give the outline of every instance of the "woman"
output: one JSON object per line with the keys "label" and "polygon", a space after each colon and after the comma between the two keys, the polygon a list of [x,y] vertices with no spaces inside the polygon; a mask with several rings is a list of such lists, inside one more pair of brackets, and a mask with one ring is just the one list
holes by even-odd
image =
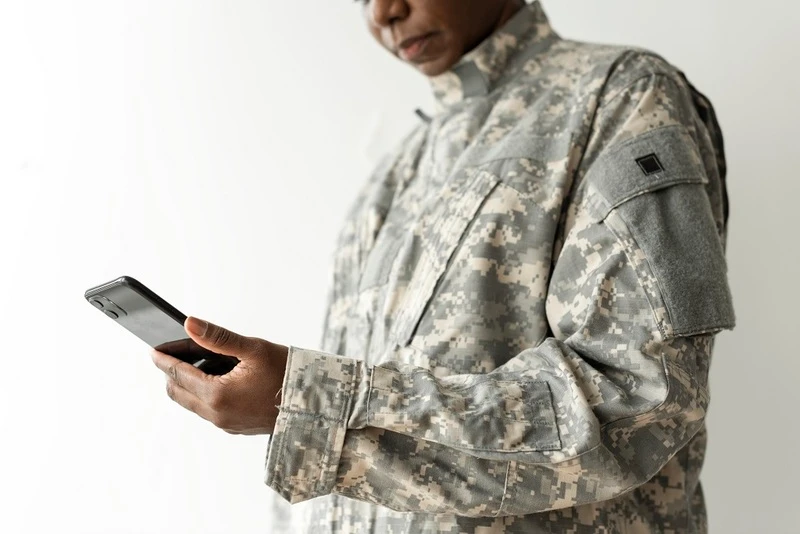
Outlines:
{"label": "woman", "polygon": [[242,360],[229,375],[213,378],[164,354],[154,353],[155,364],[168,374],[168,393],[174,400],[229,432],[272,434],[266,469],[266,483],[291,503],[321,497],[300,508],[284,506],[276,513],[309,532],[706,532],[706,520],[698,476],[704,453],[708,369],[715,332],[735,326],[724,258],[727,207],[722,139],[710,104],[666,61],[647,51],[566,41],[553,32],[538,1],[526,6],[521,0],[366,0],[363,7],[369,30],[380,44],[430,78],[439,107],[434,117],[425,119],[377,169],[353,206],[340,237],[322,352],[279,346],[190,318],[185,327],[199,344]]}

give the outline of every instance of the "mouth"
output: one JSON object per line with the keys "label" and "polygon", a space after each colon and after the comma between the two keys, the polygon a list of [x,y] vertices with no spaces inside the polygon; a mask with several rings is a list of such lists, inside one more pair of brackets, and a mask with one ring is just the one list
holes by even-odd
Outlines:
{"label": "mouth", "polygon": [[410,62],[415,62],[420,59],[432,38],[435,34],[435,31],[403,40],[398,47],[398,55],[404,60]]}

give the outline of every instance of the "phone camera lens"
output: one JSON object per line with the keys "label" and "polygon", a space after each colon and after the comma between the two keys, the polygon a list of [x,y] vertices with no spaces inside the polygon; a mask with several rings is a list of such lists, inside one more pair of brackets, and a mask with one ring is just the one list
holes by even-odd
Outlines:
{"label": "phone camera lens", "polygon": [[90,301],[94,306],[102,310],[104,307],[104,305],[100,300],[94,299]]}
{"label": "phone camera lens", "polygon": [[113,319],[118,319],[119,317],[120,316],[116,313],[110,310],[104,310],[106,315]]}

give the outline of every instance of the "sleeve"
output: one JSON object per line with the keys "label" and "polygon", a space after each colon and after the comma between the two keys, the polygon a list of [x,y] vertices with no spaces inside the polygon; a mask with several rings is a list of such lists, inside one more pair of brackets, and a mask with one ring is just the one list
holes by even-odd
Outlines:
{"label": "sleeve", "polygon": [[523,515],[615,498],[650,479],[702,427],[708,402],[707,372],[715,333],[735,325],[727,279],[722,234],[708,192],[715,170],[706,166],[708,147],[693,110],[689,89],[674,76],[655,74],[634,80],[601,102],[580,169],[574,197],[567,210],[548,285],[547,320],[552,334],[535,347],[507,356],[507,363],[488,373],[438,377],[426,369],[396,363],[373,367],[341,356],[291,347],[283,392],[283,402],[268,457],[266,483],[293,503],[334,493],[404,511],[479,516]]}

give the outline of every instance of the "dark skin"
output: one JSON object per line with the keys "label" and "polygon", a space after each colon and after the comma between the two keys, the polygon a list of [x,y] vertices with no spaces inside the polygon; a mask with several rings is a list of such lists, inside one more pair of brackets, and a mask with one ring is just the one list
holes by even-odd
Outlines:
{"label": "dark skin", "polygon": [[151,353],[155,365],[165,373],[167,378],[166,389],[168,395],[172,400],[229,433],[246,435],[271,434],[276,422],[280,402],[279,393],[286,367],[288,348],[262,339],[240,335],[218,326],[190,316],[184,324],[188,336],[201,346],[214,352],[237,357],[240,361],[232,371],[222,376],[208,375],[193,366],[154,349]]}
{"label": "dark skin", "polygon": [[[222,376],[207,375],[191,365],[158,351],[151,352],[154,363],[167,377],[167,394],[172,400],[229,433],[246,435],[271,434],[274,430],[281,398],[280,393],[287,363],[288,347],[257,338],[244,336],[194,317],[189,317],[184,326],[189,337],[203,347],[217,353],[235,356],[241,361],[231,372]],[[362,0],[364,16],[370,33],[383,47],[427,76],[436,76],[449,70],[465,54],[508,21],[525,4],[520,0]]]}
{"label": "dark skin", "polygon": [[[522,0],[362,0],[364,15],[370,32],[377,42],[394,55],[405,61],[427,76],[436,76],[449,70],[461,57],[502,26],[525,4]],[[404,52],[408,52],[414,38],[428,36],[423,49],[414,59],[408,59]]]}

